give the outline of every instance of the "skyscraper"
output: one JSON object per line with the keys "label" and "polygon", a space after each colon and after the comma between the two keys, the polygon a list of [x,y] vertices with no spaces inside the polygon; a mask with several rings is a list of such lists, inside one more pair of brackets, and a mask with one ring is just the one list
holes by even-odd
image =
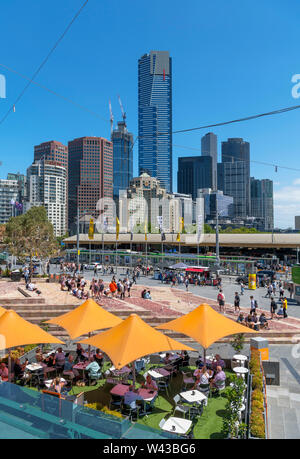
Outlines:
{"label": "skyscraper", "polygon": [[229,138],[228,140],[222,143],[222,163],[218,163],[218,189],[222,190],[225,195],[232,196],[234,199],[234,217],[246,217],[251,215],[250,184],[250,144],[241,138]]}
{"label": "skyscraper", "polygon": [[210,156],[200,156],[196,157],[182,157],[178,158],[178,193],[191,194],[194,201],[197,197],[197,190],[204,188],[212,188],[213,180],[213,158]]}
{"label": "skyscraper", "polygon": [[129,187],[131,179],[133,178],[133,135],[128,132],[125,121],[121,122],[118,122],[118,128],[114,130],[112,134],[111,139],[113,143],[113,195],[115,201],[119,199],[119,190],[125,190]]}
{"label": "skyscraper", "polygon": [[172,191],[172,62],[168,51],[151,51],[150,54],[146,54],[141,57],[138,62],[138,123],[139,145],[139,173],[147,172],[151,177],[156,177],[168,192]]}
{"label": "skyscraper", "polygon": [[104,138],[100,137],[83,137],[72,140],[68,143],[69,159],[69,166],[68,171],[69,181],[68,196],[69,218],[69,229],[76,220],[78,206],[79,210],[80,218],[84,215],[90,215],[97,217],[99,213],[96,208],[98,200],[105,197],[113,198],[113,146],[111,142]]}
{"label": "skyscraper", "polygon": [[47,212],[47,216],[53,226],[55,236],[63,236],[67,230],[67,169],[59,162],[46,160],[43,158],[35,161],[27,170],[27,199],[24,206],[26,211],[33,206],[44,206]]}
{"label": "skyscraper", "polygon": [[251,177],[251,216],[258,218],[262,218],[264,222],[264,230],[272,230],[274,225],[273,198],[273,181],[268,179],[263,179],[261,180]]}
{"label": "skyscraper", "polygon": [[0,224],[6,224],[11,217],[15,216],[15,210],[13,204],[12,206],[12,201],[16,201],[18,199],[19,191],[19,186],[17,180],[10,180],[0,179]]}
{"label": "skyscraper", "polygon": [[201,138],[201,152],[202,156],[211,156],[212,158],[212,189],[215,190],[217,189],[217,137],[214,133],[210,132]]}
{"label": "skyscraper", "polygon": [[34,149],[34,161],[37,161],[43,158],[50,161],[55,161],[60,163],[68,172],[68,147],[57,141],[48,141],[35,146]]}

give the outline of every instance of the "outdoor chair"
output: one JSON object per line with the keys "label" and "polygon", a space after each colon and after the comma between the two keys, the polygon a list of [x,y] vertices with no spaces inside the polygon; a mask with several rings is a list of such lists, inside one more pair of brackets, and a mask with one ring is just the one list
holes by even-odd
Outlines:
{"label": "outdoor chair", "polygon": [[121,408],[121,412],[124,416],[128,417],[133,423],[134,419],[132,418],[136,417],[136,421],[139,417],[140,413],[140,406],[137,405],[136,408],[131,408],[130,405],[128,405],[124,403],[123,402]]}
{"label": "outdoor chair", "polygon": [[97,381],[101,378],[102,372],[101,374],[101,369],[96,373],[98,374],[92,375],[88,374],[88,386],[93,385],[93,383],[97,383]]}
{"label": "outdoor chair", "polygon": [[162,429],[166,421],[164,418],[159,422],[159,427]]}
{"label": "outdoor chair", "polygon": [[151,365],[154,364],[156,365],[161,363],[161,357],[159,355],[155,354],[151,355],[150,356],[150,363]]}
{"label": "outdoor chair", "polygon": [[45,382],[44,370],[42,369],[32,374],[32,376],[30,380],[30,386],[37,387],[38,389],[39,390],[45,387],[44,380]]}
{"label": "outdoor chair", "polygon": [[186,413],[189,413],[191,407],[183,405],[178,403],[181,399],[180,395],[176,395],[173,399],[175,406],[173,412],[173,417],[175,412],[179,412],[183,414],[184,418]]}
{"label": "outdoor chair", "polygon": [[211,390],[209,382],[208,384],[199,384],[198,386],[198,390],[206,396],[209,397],[211,393]]}
{"label": "outdoor chair", "polygon": [[186,390],[188,385],[194,385],[195,383],[195,381],[193,377],[192,373],[188,372],[186,374],[183,370],[182,372],[183,378],[183,384],[184,390]]}
{"label": "outdoor chair", "polygon": [[201,416],[203,412],[204,402],[202,401],[200,402],[196,402],[196,404],[192,405],[190,409],[190,413],[189,414],[191,419],[195,417],[197,417]]}
{"label": "outdoor chair", "polygon": [[168,387],[168,383],[166,381],[162,380],[159,380],[157,381],[158,391],[166,391],[168,395],[169,394]]}
{"label": "outdoor chair", "polygon": [[212,388],[212,394],[215,395],[219,396],[222,390],[223,391],[225,389],[226,385],[225,386],[225,381],[217,381],[213,387]]}
{"label": "outdoor chair", "polygon": [[109,408],[110,410],[121,411],[122,409],[122,397],[115,395],[111,394],[111,398],[109,404]]}

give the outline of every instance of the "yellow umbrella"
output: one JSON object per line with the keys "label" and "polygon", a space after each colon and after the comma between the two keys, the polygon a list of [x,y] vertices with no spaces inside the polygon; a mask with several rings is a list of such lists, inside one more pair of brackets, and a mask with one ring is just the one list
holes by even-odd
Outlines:
{"label": "yellow umbrella", "polygon": [[92,299],[88,299],[77,308],[46,322],[46,323],[59,325],[67,330],[71,339],[74,339],[95,330],[110,328],[122,323],[122,319],[110,313],[100,306]]}
{"label": "yellow umbrella", "polygon": [[[117,369],[120,369],[129,363],[133,362],[137,359],[147,355],[163,351],[182,350],[194,350],[194,349],[170,338],[154,329],[146,323],[136,314],[131,314],[128,318],[118,325],[110,329],[85,340],[80,341],[80,343],[87,344],[100,348],[108,355]],[[134,383],[135,385],[135,365],[133,365]]]}
{"label": "yellow umbrella", "polygon": [[[25,345],[34,344],[53,343],[64,344],[62,341],[43,330],[38,326],[27,321],[20,316],[13,310],[8,310],[0,316],[0,350],[6,349],[10,349],[14,347]],[[9,355],[9,378],[10,376],[10,353]]]}
{"label": "yellow umbrella", "polygon": [[1,315],[5,313],[7,310],[4,308],[0,306],[0,318],[1,316]]}
{"label": "yellow umbrella", "polygon": [[202,345],[204,349],[206,349],[217,340],[223,337],[235,334],[248,333],[255,333],[257,332],[232,320],[215,311],[212,307],[205,303],[204,303],[189,313],[169,322],[163,324],[155,328],[177,331],[184,334],[194,339]]}

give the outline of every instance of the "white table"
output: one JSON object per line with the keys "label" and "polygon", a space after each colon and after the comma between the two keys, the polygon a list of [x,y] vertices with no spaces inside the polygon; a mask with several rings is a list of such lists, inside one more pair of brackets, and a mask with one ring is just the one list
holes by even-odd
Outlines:
{"label": "white table", "polygon": [[245,374],[247,374],[249,370],[247,368],[243,367],[237,367],[233,368],[233,371],[238,375],[242,375],[243,378],[245,378]]}
{"label": "white table", "polygon": [[32,363],[34,364],[28,364],[26,367],[27,370],[32,371],[36,371],[44,368],[43,367],[43,366],[37,363]]}
{"label": "white table", "polygon": [[207,404],[207,397],[201,392],[197,390],[189,390],[191,391],[187,391],[180,393],[180,395],[186,402],[190,403],[194,403],[201,402],[203,401],[206,406]]}
{"label": "white table", "polygon": [[192,423],[192,421],[180,418],[174,417],[170,417],[165,423],[162,428],[162,430],[168,431],[168,432],[180,434],[182,435],[187,433],[191,427]]}
{"label": "white table", "polygon": [[247,357],[246,356],[241,354],[238,354],[233,356],[233,360],[239,361],[241,364],[241,366],[244,366],[244,362],[247,361]]}
{"label": "white table", "polygon": [[159,373],[154,370],[150,370],[144,375],[146,376],[147,374],[151,376],[151,377],[155,379],[164,378],[164,376],[163,375]]}

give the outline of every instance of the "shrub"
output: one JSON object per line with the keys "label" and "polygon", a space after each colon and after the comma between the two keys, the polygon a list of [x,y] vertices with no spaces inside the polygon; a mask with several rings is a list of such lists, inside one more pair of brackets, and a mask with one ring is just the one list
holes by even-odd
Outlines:
{"label": "shrub", "polygon": [[264,401],[263,394],[259,389],[254,389],[256,390],[253,390],[251,398],[252,398],[252,401],[256,401],[255,400],[263,402]]}
{"label": "shrub", "polygon": [[251,406],[250,427],[251,435],[258,438],[265,438],[265,431],[264,408],[264,398],[262,390],[263,390],[263,374],[261,366],[260,358],[260,354],[258,350],[251,350],[251,358],[249,363],[249,367],[252,375],[252,387],[253,391],[251,397]]}

